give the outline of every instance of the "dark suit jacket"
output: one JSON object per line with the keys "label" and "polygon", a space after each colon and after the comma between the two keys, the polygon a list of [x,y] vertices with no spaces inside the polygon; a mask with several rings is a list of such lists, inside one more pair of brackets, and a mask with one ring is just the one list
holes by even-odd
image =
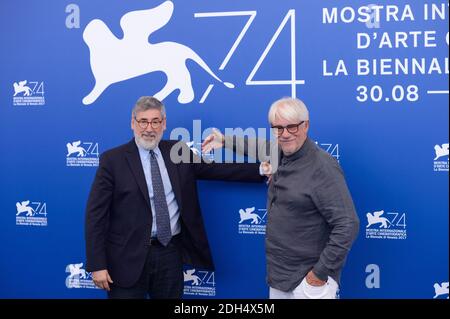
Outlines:
{"label": "dark suit jacket", "polygon": [[[87,203],[85,228],[87,271],[107,269],[114,283],[123,287],[132,286],[138,279],[142,271],[148,249],[146,245],[149,241],[152,225],[152,215],[148,191],[138,149],[133,138],[129,143],[107,151],[100,156],[100,162]],[[259,174],[259,164],[242,163],[230,164],[205,163],[201,161],[196,163],[173,163],[168,155],[177,141],[161,141],[159,145],[180,211],[183,262],[204,269],[214,269],[212,258],[205,230],[199,203],[196,179],[260,182],[264,179]],[[180,143],[176,146],[187,152],[192,160],[194,156],[185,143]]]}

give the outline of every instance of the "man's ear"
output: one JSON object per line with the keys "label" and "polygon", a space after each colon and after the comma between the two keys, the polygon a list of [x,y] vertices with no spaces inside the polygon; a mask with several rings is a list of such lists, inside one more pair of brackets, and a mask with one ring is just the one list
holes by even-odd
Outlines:
{"label": "man's ear", "polygon": [[307,122],[306,120],[304,125],[305,129],[305,132],[308,132],[310,124],[309,126],[310,123],[308,119]]}

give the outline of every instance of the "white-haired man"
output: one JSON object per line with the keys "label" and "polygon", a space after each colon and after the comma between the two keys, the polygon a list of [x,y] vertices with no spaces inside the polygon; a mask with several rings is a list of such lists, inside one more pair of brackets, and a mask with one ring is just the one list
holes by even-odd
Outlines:
{"label": "white-haired man", "polygon": [[[266,245],[267,279],[270,289],[270,298],[277,299],[326,299],[337,298],[341,272],[349,251],[358,234],[359,222],[343,173],[337,161],[308,138],[309,120],[309,112],[302,101],[292,98],[284,98],[272,103],[268,116],[277,144],[282,151],[270,155],[271,159],[278,158],[279,167],[272,167],[273,174],[269,184],[267,204],[268,218],[266,232]],[[203,151],[224,146],[260,159],[257,151],[268,146],[266,141],[251,142],[247,139],[241,139],[234,136],[224,136],[217,130],[203,142]],[[253,150],[248,148],[251,144],[259,146]],[[260,169],[264,171],[264,164]]]}

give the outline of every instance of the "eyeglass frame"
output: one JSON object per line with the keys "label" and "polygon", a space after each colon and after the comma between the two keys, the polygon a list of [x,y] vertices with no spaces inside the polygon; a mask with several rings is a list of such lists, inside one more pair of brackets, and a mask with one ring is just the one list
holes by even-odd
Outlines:
{"label": "eyeglass frame", "polygon": [[[290,124],[286,126],[274,126],[272,125],[271,127],[275,136],[281,136],[284,132],[285,128],[289,134],[296,134],[299,130],[299,126],[306,122],[306,120],[304,120],[297,124]],[[289,129],[292,129],[295,128],[295,131],[293,132]],[[279,133],[279,131],[281,128],[281,133]]]}
{"label": "eyeglass frame", "polygon": [[[139,127],[144,130],[148,128],[149,124],[153,130],[154,128],[155,130],[160,128],[162,123],[164,120],[164,118],[160,120],[152,119],[151,121],[145,120],[144,119],[138,120],[136,116],[135,115],[134,119],[138,124]],[[142,123],[146,123],[148,124],[144,127],[143,128]],[[157,126],[155,128],[153,123],[158,123]]]}

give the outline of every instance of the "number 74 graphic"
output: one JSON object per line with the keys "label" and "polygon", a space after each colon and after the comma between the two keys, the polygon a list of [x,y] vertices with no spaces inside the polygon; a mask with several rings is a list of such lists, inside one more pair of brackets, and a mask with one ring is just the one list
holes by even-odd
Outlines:
{"label": "number 74 graphic", "polygon": [[[291,9],[287,13],[269,42],[246,80],[246,85],[291,85],[291,95],[294,99],[296,96],[296,85],[301,84],[305,84],[305,80],[297,80],[296,69],[296,48],[295,25],[295,10]],[[270,80],[258,81],[253,79],[270,50],[289,20],[290,20],[291,63],[291,79],[287,80]],[[194,18],[210,18],[219,17],[242,16],[250,16],[247,22],[244,26],[219,68],[219,70],[223,70],[228,63],[237,48],[245,35],[256,16],[257,11],[232,11],[228,12],[213,12],[195,13]],[[210,84],[199,101],[203,104],[215,84]]]}

